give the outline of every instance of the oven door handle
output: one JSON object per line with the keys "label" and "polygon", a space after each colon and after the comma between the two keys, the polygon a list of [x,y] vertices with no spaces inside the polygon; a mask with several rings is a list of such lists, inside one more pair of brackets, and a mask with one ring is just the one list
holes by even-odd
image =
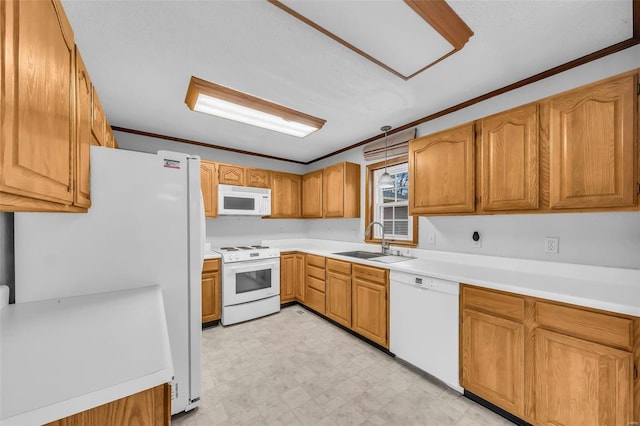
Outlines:
{"label": "oven door handle", "polygon": [[228,271],[236,271],[247,272],[260,269],[264,269],[261,267],[266,267],[270,268],[275,267],[279,265],[279,258],[275,258],[273,259],[263,259],[257,260],[243,261],[231,263],[227,263],[223,264],[223,268]]}

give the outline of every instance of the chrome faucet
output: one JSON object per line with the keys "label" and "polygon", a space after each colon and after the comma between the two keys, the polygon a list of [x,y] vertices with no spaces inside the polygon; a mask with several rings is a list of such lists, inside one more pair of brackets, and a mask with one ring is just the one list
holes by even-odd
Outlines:
{"label": "chrome faucet", "polygon": [[381,250],[382,254],[387,255],[389,254],[389,242],[385,239],[384,226],[382,223],[376,221],[372,221],[367,227],[364,233],[364,237],[367,238],[370,234],[372,226],[376,224],[380,226],[382,230]]}

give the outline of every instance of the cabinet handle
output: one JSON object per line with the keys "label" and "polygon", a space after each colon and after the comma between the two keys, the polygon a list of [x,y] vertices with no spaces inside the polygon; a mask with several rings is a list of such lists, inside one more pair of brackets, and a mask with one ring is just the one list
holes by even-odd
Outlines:
{"label": "cabinet handle", "polygon": [[636,365],[635,364],[633,369],[634,375],[634,380],[638,380],[638,369]]}

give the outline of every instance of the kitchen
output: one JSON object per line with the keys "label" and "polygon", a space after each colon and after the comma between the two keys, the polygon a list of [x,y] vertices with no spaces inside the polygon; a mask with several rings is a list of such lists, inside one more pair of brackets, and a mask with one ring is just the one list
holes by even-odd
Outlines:
{"label": "kitchen", "polygon": [[[626,211],[603,211],[579,213],[509,214],[459,214],[440,216],[420,216],[417,221],[416,249],[408,248],[411,256],[428,258],[446,252],[476,260],[475,269],[482,269],[482,263],[504,257],[505,267],[524,272],[538,261],[556,277],[573,278],[571,264],[584,265],[573,270],[588,271],[599,279],[600,267],[619,268],[637,274],[630,282],[638,288],[640,217],[635,204]],[[365,162],[361,145],[329,157],[305,163],[371,137],[371,142],[381,142],[384,138],[378,129],[389,122],[397,128],[411,121],[410,115],[392,117],[382,109],[375,124],[370,124],[368,133],[342,138],[334,148],[320,148],[319,154],[294,162],[262,157],[186,143],[187,140],[204,140],[185,131],[181,134],[157,130],[152,133],[185,137],[182,142],[131,132],[129,128],[150,130],[143,122],[132,122],[111,108],[118,91],[132,91],[130,86],[113,88],[104,82],[98,89],[108,117],[115,128],[113,133],[120,149],[154,153],[159,150],[185,152],[215,163],[303,175],[344,162],[359,165],[359,211],[357,217],[334,219],[323,218],[309,219],[293,218],[271,219],[237,216],[221,216],[206,219],[206,242],[215,247],[267,244],[277,244],[281,251],[293,251],[331,258],[333,253],[354,250],[378,251],[380,243],[363,245],[365,229],[370,220],[366,220],[367,165],[384,161],[384,157]],[[562,72],[417,125],[417,137],[420,138],[567,91],[634,70],[640,66],[637,42],[627,48]],[[97,85],[107,72],[105,61],[112,60],[112,56],[83,47],[80,34],[90,34],[77,19],[82,13],[95,14],[86,9],[82,12],[65,2],[64,4],[91,77]],[[14,214],[0,213],[0,244],[3,248],[0,266],[0,281],[11,285],[14,281]],[[483,280],[478,274],[436,270],[424,271],[439,274],[443,277]],[[596,306],[578,302],[580,295],[560,301],[617,312],[605,306],[606,296]],[[453,95],[441,109],[474,97],[470,92]],[[545,253],[544,239],[558,237],[558,253]],[[275,139],[264,139],[267,132],[249,129],[243,137],[269,141],[270,146]],[[192,114],[183,104],[184,88],[181,84],[180,94],[175,94],[175,107],[184,109],[181,114]],[[254,147],[250,151],[261,152],[261,143],[241,141],[240,146]],[[358,65],[373,73],[386,73],[367,63]],[[277,9],[269,12],[283,22],[289,18]],[[472,25],[475,34],[469,43],[480,37],[480,25]],[[279,147],[271,156],[284,157],[287,149]],[[441,66],[465,53],[466,47],[441,64]],[[118,66],[134,66],[133,57]],[[333,257],[337,260],[355,262],[355,258]],[[244,130],[249,126],[232,127],[230,132]],[[536,74],[532,69],[522,74],[522,78]],[[479,233],[479,244],[472,239],[475,232]],[[321,245],[326,239],[333,242],[330,247]],[[141,57],[154,67],[153,58]],[[406,250],[405,246],[392,245],[393,249]],[[224,145],[222,137],[212,145]],[[594,288],[591,299],[599,298]],[[110,7],[104,6],[99,11],[108,12]],[[547,297],[524,292],[526,296]],[[547,296],[553,292],[553,288],[546,288]],[[207,120],[206,116],[198,114],[199,120]],[[274,8],[267,3],[260,8]],[[609,277],[619,277],[613,270]],[[381,95],[379,99],[394,102]],[[331,119],[325,128],[330,131]],[[570,57],[553,65],[569,61]],[[278,315],[254,322],[265,321]],[[534,303],[527,299],[523,303]]]}

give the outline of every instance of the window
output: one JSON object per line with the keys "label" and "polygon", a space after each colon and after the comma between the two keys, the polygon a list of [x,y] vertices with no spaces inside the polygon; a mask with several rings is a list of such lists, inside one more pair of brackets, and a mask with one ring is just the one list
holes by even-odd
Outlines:
{"label": "window", "polygon": [[[385,169],[383,162],[367,166],[367,204],[366,225],[373,221],[383,223],[385,237],[391,244],[417,246],[417,217],[409,216],[408,211],[409,181],[407,156],[387,161],[387,171],[392,177],[394,181],[394,187],[385,189],[378,188],[378,182]],[[382,229],[378,226],[373,226],[372,235],[365,241],[379,243],[382,237]]]}

